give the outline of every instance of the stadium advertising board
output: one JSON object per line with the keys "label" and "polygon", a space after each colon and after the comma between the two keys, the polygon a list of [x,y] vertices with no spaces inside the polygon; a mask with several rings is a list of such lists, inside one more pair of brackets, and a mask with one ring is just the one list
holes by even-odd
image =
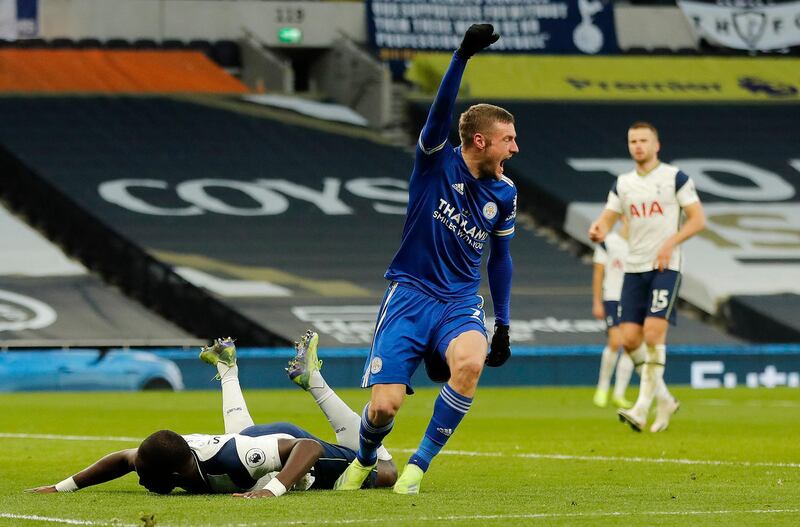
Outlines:
{"label": "stadium advertising board", "polygon": [[757,0],[744,0],[733,2],[729,0],[696,1],[679,0],[678,4],[698,37],[729,48],[752,50],[774,50],[800,45],[800,1],[786,1],[776,0],[768,2]]}
{"label": "stadium advertising board", "polygon": [[[675,57],[592,57],[504,56],[481,55],[472,59],[464,77],[461,93],[463,97],[503,99],[684,101],[800,101],[800,59],[760,58],[757,62],[747,58]],[[427,93],[434,94],[451,55],[440,53],[416,54],[406,74],[407,79],[421,87]]]}
{"label": "stadium advertising board", "polygon": [[429,50],[453,50],[457,48],[466,29],[476,21],[491,22],[502,37],[491,47],[491,51],[498,52],[597,54],[617,52],[612,2],[600,0],[541,0],[536,2],[518,0],[367,0],[367,18],[370,43],[382,53],[383,59],[402,58],[403,52]]}

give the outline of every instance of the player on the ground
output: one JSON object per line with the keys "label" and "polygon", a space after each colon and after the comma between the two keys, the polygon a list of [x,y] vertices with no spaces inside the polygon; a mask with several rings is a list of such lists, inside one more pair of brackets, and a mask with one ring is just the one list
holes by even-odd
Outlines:
{"label": "player on the ground", "polygon": [[[513,116],[504,109],[488,104],[473,105],[459,117],[460,146],[454,148],[447,142],[456,97],[468,59],[500,38],[489,23],[469,27],[443,78],[418,141],[409,190],[409,200],[401,245],[384,276],[391,282],[379,309],[371,352],[365,366],[362,387],[372,387],[371,399],[363,411],[358,455],[334,486],[340,490],[357,490],[376,462],[376,450],[390,430],[407,393],[412,394],[411,377],[423,358],[434,380],[446,381],[434,405],[433,415],[421,442],[394,487],[396,494],[416,494],[430,463],[454,432],[471,406],[483,365],[500,366],[509,358],[509,308],[512,268],[509,246],[514,232],[517,193],[513,183],[503,173],[504,162],[518,152]],[[489,355],[482,299],[479,295],[481,254],[488,243],[492,246],[487,268],[495,315],[495,330]]]}
{"label": "player on the ground", "polygon": [[[675,324],[676,314],[674,307],[680,285],[681,243],[704,229],[705,216],[692,180],[676,167],[661,162],[658,157],[660,146],[657,129],[650,123],[636,122],[628,129],[628,148],[636,169],[619,176],[609,192],[607,204],[600,216],[590,227],[589,236],[592,241],[601,242],[622,214],[628,217],[629,223],[629,252],[625,265],[626,270],[621,297],[621,325],[623,345],[637,366],[642,364],[640,392],[635,405],[631,410],[620,409],[617,414],[636,431],[643,430],[653,399],[657,402],[656,417],[649,431],[658,432],[666,429],[672,416],[679,407],[678,401],[669,393],[663,380],[666,357],[666,337],[669,323]],[[687,218],[681,223],[681,211]],[[644,340],[646,348],[639,348]]]}
{"label": "player on the ground", "polygon": [[598,382],[593,400],[595,405],[602,408],[606,407],[608,403],[611,377],[616,363],[615,385],[610,401],[618,408],[629,408],[634,405],[625,398],[625,392],[629,383],[634,367],[630,356],[626,353],[619,354],[622,344],[622,336],[619,327],[619,303],[624,275],[624,264],[628,251],[627,237],[628,233],[627,218],[623,216],[623,225],[618,232],[609,232],[604,241],[597,245],[593,259],[593,316],[599,320],[605,320],[607,327],[607,343],[602,352]]}
{"label": "player on the ground", "polygon": [[[57,484],[28,489],[37,493],[69,492],[115,479],[131,472],[137,472],[140,484],[152,492],[167,494],[178,486],[191,493],[231,493],[240,498],[277,497],[289,490],[330,489],[337,478],[355,457],[360,419],[329,387],[320,373],[321,362],[317,358],[318,334],[308,331],[296,345],[297,352],[287,369],[290,379],[310,393],[323,411],[334,429],[339,444],[326,443],[292,423],[274,423],[255,426],[248,410],[239,383],[235,348],[232,339],[218,339],[200,352],[200,360],[216,366],[222,389],[224,434],[210,435],[201,434],[181,435],[169,430],[160,430],[147,437],[138,447],[110,453],[89,467]],[[365,487],[385,487],[393,485],[397,477],[396,469],[387,450],[379,452],[380,462],[365,483]]]}

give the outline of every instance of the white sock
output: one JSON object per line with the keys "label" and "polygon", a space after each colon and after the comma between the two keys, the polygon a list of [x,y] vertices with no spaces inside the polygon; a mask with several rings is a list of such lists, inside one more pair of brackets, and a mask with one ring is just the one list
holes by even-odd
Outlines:
{"label": "white sock", "polygon": [[244,399],[238,377],[238,366],[229,367],[222,363],[217,363],[217,369],[221,379],[223,415],[225,428],[225,433],[237,433],[244,429],[254,424]]}
{"label": "white sock", "polygon": [[624,398],[626,390],[631,378],[634,366],[633,362],[628,353],[622,352],[617,363],[615,375],[614,397],[619,398]]}
{"label": "white sock", "polygon": [[309,392],[325,415],[335,433],[338,444],[357,451],[359,447],[359,433],[361,417],[352,410],[334,391],[326,382],[319,371],[313,371],[309,379]]}
{"label": "white sock", "polygon": [[663,383],[663,376],[665,360],[666,345],[647,346],[647,352],[648,360],[642,368],[641,383],[638,399],[631,413],[646,417],[655,396]]}
{"label": "white sock", "polygon": [[647,346],[643,341],[642,344],[635,350],[629,353],[629,355],[633,363],[635,370],[637,374],[641,375],[641,369],[645,362],[646,363],[648,359],[647,352]]}
{"label": "white sock", "polygon": [[601,357],[601,362],[597,386],[597,390],[602,391],[607,391],[610,386],[610,382],[614,369],[615,362],[617,357],[617,352],[611,350],[607,345],[603,350]]}
{"label": "white sock", "polygon": [[[309,392],[325,415],[334,431],[337,439],[338,444],[357,451],[359,447],[359,433],[361,422],[361,416],[355,413],[334,391],[327,383],[319,371],[313,371],[309,379]],[[377,451],[379,460],[391,460],[392,456],[382,444]]]}
{"label": "white sock", "polygon": [[[674,398],[669,391],[663,378],[663,373],[659,380],[660,381],[656,391],[655,398],[658,401],[672,400]],[[666,345],[657,345],[656,348],[659,355],[658,356],[662,358],[663,362],[661,363],[665,364],[666,356]]]}

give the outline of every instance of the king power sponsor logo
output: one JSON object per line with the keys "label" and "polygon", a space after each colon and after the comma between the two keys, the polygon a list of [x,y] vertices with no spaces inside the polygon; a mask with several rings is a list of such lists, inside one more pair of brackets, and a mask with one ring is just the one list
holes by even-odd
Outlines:
{"label": "king power sponsor logo", "polygon": [[781,387],[800,388],[800,371],[780,371],[773,365],[766,365],[762,371],[749,371],[741,372],[727,371],[724,361],[693,361],[691,365],[691,387],[699,389],[724,388],[735,388],[744,380],[745,385],[750,388],[764,387],[769,388]]}
{"label": "king power sponsor logo", "polygon": [[23,295],[0,289],[0,331],[18,331],[42,329],[52,325],[57,319],[56,311],[46,304],[36,299]]}

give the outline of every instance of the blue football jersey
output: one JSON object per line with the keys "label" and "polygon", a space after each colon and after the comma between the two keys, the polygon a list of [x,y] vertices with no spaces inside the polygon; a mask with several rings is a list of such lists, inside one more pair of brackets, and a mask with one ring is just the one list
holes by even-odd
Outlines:
{"label": "blue football jersey", "polygon": [[476,294],[480,285],[480,271],[481,257],[490,236],[513,237],[515,225],[517,192],[513,182],[505,176],[501,178],[476,179],[469,171],[459,147],[454,148],[447,142],[426,150],[421,141],[417,145],[414,167],[410,180],[408,208],[401,244],[385,275],[387,279],[411,285],[436,298],[447,301],[459,300]]}

